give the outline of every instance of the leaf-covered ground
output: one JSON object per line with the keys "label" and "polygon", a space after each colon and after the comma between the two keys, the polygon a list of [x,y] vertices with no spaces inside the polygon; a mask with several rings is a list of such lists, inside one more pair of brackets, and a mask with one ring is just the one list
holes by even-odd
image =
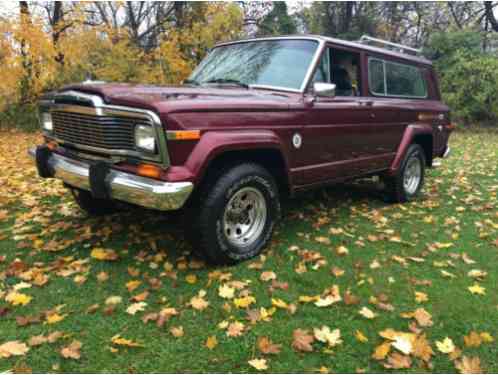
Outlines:
{"label": "leaf-covered ground", "polygon": [[100,219],[85,217],[59,182],[37,178],[33,165],[25,153],[28,146],[40,141],[38,136],[4,131],[0,138],[0,371],[73,372],[401,372],[498,372],[498,213],[497,209],[498,173],[498,135],[487,132],[456,134],[451,138],[452,157],[428,173],[424,194],[414,203],[393,206],[384,202],[379,191],[370,182],[339,186],[308,193],[285,204],[284,219],[264,256],[232,267],[209,267],[190,255],[191,250],[178,223],[178,217],[139,209]]}

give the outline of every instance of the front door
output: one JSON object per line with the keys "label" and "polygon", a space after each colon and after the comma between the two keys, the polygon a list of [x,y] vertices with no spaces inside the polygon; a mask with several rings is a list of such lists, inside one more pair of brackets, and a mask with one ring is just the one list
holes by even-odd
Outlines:
{"label": "front door", "polygon": [[375,125],[388,120],[380,105],[369,97],[360,96],[361,90],[361,79],[360,54],[335,48],[328,48],[324,54],[313,79],[314,82],[328,82],[336,84],[336,96],[331,98],[315,97],[313,103],[307,106],[305,118],[305,125],[302,132],[302,146],[299,173],[299,184],[307,185],[357,176],[372,171],[383,169],[389,162],[390,152],[381,147],[382,142],[378,142],[383,135],[383,127]]}

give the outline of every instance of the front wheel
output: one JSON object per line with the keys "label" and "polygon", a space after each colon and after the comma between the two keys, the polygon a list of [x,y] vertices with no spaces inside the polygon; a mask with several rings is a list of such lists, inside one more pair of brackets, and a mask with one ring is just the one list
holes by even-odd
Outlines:
{"label": "front wheel", "polygon": [[260,253],[268,242],[276,222],[280,215],[280,205],[278,191],[275,181],[266,169],[256,164],[244,163],[231,168],[226,171],[215,181],[207,186],[201,197],[200,208],[196,227],[199,237],[197,243],[203,253],[214,263],[233,263],[254,257]]}
{"label": "front wheel", "polygon": [[418,195],[423,186],[425,174],[425,169],[426,161],[424,151],[420,145],[416,144],[412,144],[408,149],[399,169],[395,175],[386,179],[387,188],[392,201],[397,202],[404,202],[412,200]]}

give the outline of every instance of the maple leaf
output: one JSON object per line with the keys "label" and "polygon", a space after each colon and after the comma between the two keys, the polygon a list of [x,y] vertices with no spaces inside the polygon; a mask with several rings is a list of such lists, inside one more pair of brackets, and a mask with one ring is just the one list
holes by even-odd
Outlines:
{"label": "maple leaf", "polygon": [[133,315],[140,311],[144,311],[147,304],[146,302],[138,302],[130,305],[126,310],[128,314]]}
{"label": "maple leaf", "polygon": [[473,294],[481,295],[485,295],[486,294],[485,291],[486,289],[478,284],[479,283],[476,283],[472,286],[468,287],[468,290]]}
{"label": "maple leaf", "polygon": [[190,303],[193,309],[201,311],[205,309],[209,306],[209,302],[203,299],[203,297],[199,296],[195,296],[191,298]]}
{"label": "maple leaf", "polygon": [[413,341],[415,337],[413,334],[401,333],[397,335],[396,334],[395,340],[391,343],[392,347],[393,347],[401,352],[406,355],[412,354],[411,353],[413,349]]}
{"label": "maple leaf", "polygon": [[363,307],[363,308],[359,310],[359,314],[368,319],[373,319],[378,316],[373,311],[366,307]]}
{"label": "maple leaf", "polygon": [[473,269],[469,271],[467,275],[472,278],[479,279],[481,279],[487,276],[487,272],[477,269]]}
{"label": "maple leaf", "polygon": [[336,254],[340,256],[344,256],[349,254],[349,250],[344,246],[340,245],[342,246],[337,247],[336,252]]}
{"label": "maple leaf", "polygon": [[263,271],[260,276],[260,280],[261,280],[266,282],[271,280],[275,280],[277,277],[275,273],[276,272],[270,271]]}
{"label": "maple leaf", "polygon": [[31,337],[28,341],[28,345],[32,347],[41,345],[47,342],[47,338],[45,336],[41,335]]}
{"label": "maple leaf", "polygon": [[218,344],[218,340],[217,340],[216,336],[209,336],[206,341],[205,345],[209,350],[213,350]]}
{"label": "maple leaf", "polygon": [[312,352],[313,348],[311,344],[314,342],[314,336],[310,334],[309,334],[308,330],[297,329],[293,331],[293,339],[292,346],[295,350],[305,352]]}
{"label": "maple leaf", "polygon": [[355,338],[360,342],[364,343],[368,342],[368,338],[364,335],[362,331],[358,330],[356,330],[355,333]]}
{"label": "maple leaf", "polygon": [[234,298],[235,288],[233,288],[226,284],[224,284],[220,286],[218,290],[218,295],[223,298],[226,299],[232,299]]}
{"label": "maple leaf", "polygon": [[133,340],[123,338],[119,335],[116,335],[111,338],[111,342],[116,345],[122,346],[133,347],[143,347],[143,345],[139,343],[132,341]]}
{"label": "maple leaf", "polygon": [[372,354],[372,358],[379,361],[385,359],[388,354],[390,351],[391,347],[391,343],[387,341],[376,347],[374,353]]}
{"label": "maple leaf", "polygon": [[274,344],[268,337],[264,336],[259,338],[257,342],[258,348],[263,354],[279,354],[281,350],[282,345],[278,344]]}
{"label": "maple leaf", "polygon": [[482,339],[480,335],[476,332],[472,330],[468,336],[464,336],[464,340],[465,346],[470,347],[479,347],[482,343]]}
{"label": "maple leaf", "polygon": [[472,357],[462,356],[461,360],[456,360],[455,362],[455,366],[458,371],[462,374],[479,374],[483,373],[483,370],[481,369],[480,358],[476,356]]}
{"label": "maple leaf", "polygon": [[342,343],[340,330],[335,328],[332,332],[328,326],[323,326],[320,328],[313,328],[314,336],[317,340],[321,342],[326,343],[331,347],[333,347]]}
{"label": "maple leaf", "polygon": [[111,249],[97,248],[93,248],[90,254],[91,257],[98,260],[107,261],[114,261],[118,259],[119,257],[117,253],[113,250]]}
{"label": "maple leaf", "polygon": [[116,305],[121,303],[122,301],[122,297],[118,296],[110,296],[112,297],[108,297],[105,302],[106,305]]}
{"label": "maple leaf", "polygon": [[29,351],[29,347],[26,344],[16,340],[17,341],[11,341],[3,343],[5,344],[0,345],[0,358],[8,358],[12,356],[20,356],[24,355]]}
{"label": "maple leaf", "polygon": [[392,353],[387,359],[387,363],[384,364],[384,367],[392,369],[403,369],[410,368],[412,363],[410,357],[408,356],[397,353]]}
{"label": "maple leaf", "polygon": [[190,274],[185,277],[186,282],[190,284],[195,284],[197,281],[197,276],[194,274]]}
{"label": "maple leaf", "polygon": [[129,292],[131,292],[137,288],[141,285],[141,281],[137,280],[131,280],[126,283],[126,288],[127,288]]}
{"label": "maple leaf", "polygon": [[494,341],[494,339],[489,332],[482,332],[481,331],[480,336],[483,342],[490,343]]}
{"label": "maple leaf", "polygon": [[428,296],[426,293],[415,291],[415,300],[417,303],[421,303],[429,301]]}
{"label": "maple leaf", "polygon": [[233,301],[235,306],[238,308],[246,308],[250,306],[251,304],[256,303],[256,299],[252,296],[249,295],[244,297],[239,298],[235,298]]}
{"label": "maple leaf", "polygon": [[61,349],[60,354],[65,358],[76,359],[80,359],[81,355],[80,350],[82,346],[82,344],[80,341],[74,340],[70,345]]}
{"label": "maple leaf", "polygon": [[424,334],[417,337],[413,342],[413,350],[412,355],[423,360],[423,361],[428,362],[430,361],[431,357],[434,353],[432,348],[429,343]]}
{"label": "maple leaf", "polygon": [[236,321],[237,322],[230,323],[227,328],[227,336],[230,337],[237,337],[242,336],[244,328],[245,328],[244,324],[240,322]]}
{"label": "maple leaf", "polygon": [[66,316],[66,314],[62,315],[59,314],[55,312],[56,313],[54,313],[47,315],[46,319],[46,323],[49,324],[54,324],[59,322],[63,320]]}
{"label": "maple leaf", "polygon": [[180,327],[172,327],[170,328],[170,332],[174,337],[178,338],[184,336],[184,331],[182,326],[178,326]]}
{"label": "maple leaf", "polygon": [[455,349],[455,347],[453,342],[450,337],[446,337],[443,341],[436,341],[435,343],[438,350],[443,353],[446,354],[452,353]]}
{"label": "maple leaf", "polygon": [[254,368],[260,371],[265,370],[269,369],[268,368],[266,359],[253,359],[248,361],[249,365],[250,365]]}
{"label": "maple leaf", "polygon": [[32,297],[31,296],[13,291],[13,292],[8,293],[6,297],[5,296],[5,300],[15,306],[19,305],[23,306],[28,304],[32,299]]}
{"label": "maple leaf", "polygon": [[279,308],[284,309],[288,309],[288,304],[284,301],[282,299],[276,298],[272,298],[272,305]]}

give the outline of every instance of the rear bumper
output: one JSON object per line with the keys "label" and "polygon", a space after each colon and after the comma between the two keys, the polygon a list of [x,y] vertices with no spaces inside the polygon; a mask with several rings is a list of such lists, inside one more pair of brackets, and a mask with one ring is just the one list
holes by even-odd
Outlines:
{"label": "rear bumper", "polygon": [[[108,198],[127,202],[145,207],[164,211],[178,209],[182,207],[190,195],[193,189],[193,184],[190,182],[173,182],[175,183],[160,181],[115,170],[110,168],[102,184],[106,187]],[[90,180],[90,165],[84,162],[68,158],[59,154],[51,153],[43,161],[51,177],[60,179],[69,185],[86,190],[92,191]],[[37,149],[33,148],[28,151],[29,155],[33,157],[37,162],[37,166],[40,163],[37,156]]]}

